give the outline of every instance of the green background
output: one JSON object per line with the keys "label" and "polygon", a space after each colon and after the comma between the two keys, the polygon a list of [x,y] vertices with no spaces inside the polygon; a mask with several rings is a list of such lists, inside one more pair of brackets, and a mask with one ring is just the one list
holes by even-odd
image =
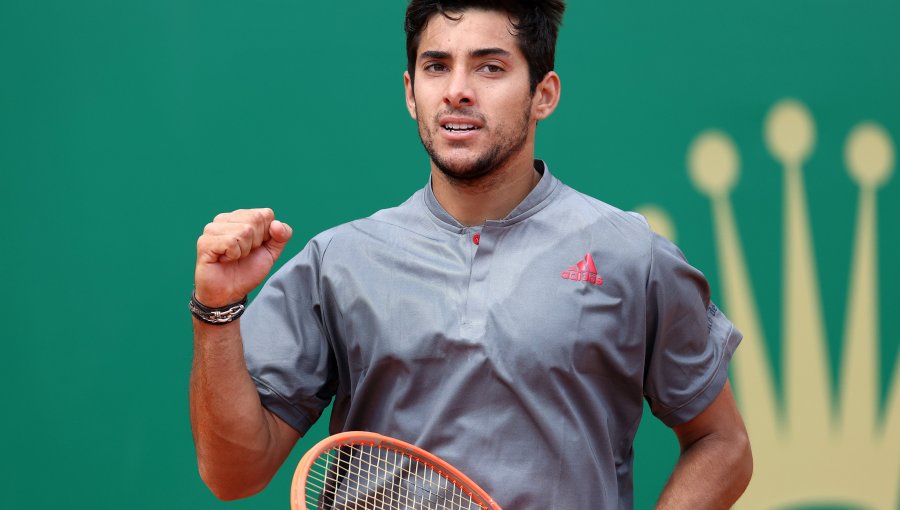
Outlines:
{"label": "green background", "polygon": [[[404,69],[403,0],[327,2],[203,0],[86,0],[82,1],[2,0],[0,7],[0,189],[4,310],[3,345],[6,357],[2,391],[2,507],[19,509],[70,508],[286,508],[292,466],[309,442],[303,442],[267,490],[252,499],[225,504],[214,499],[197,475],[188,417],[187,388],[192,350],[187,300],[191,289],[196,237],[217,212],[243,207],[271,207],[295,228],[290,254],[321,230],[398,203],[426,182],[429,164],[403,103],[402,74]],[[558,111],[539,128],[537,153],[566,184],[625,209],[653,203],[669,212],[688,259],[707,273],[718,296],[717,266],[708,200],[694,189],[685,170],[686,149],[697,134],[710,127],[725,130],[741,152],[742,177],[733,198],[774,363],[779,364],[781,169],[765,149],[761,131],[765,113],[779,99],[795,96],[809,107],[816,121],[817,145],[807,165],[807,187],[832,359],[839,354],[857,193],[843,165],[843,142],[852,127],[863,120],[876,120],[900,143],[900,5],[895,1],[780,0],[635,3],[571,0],[559,40],[557,63],[564,94]],[[900,179],[895,176],[879,193],[882,389],[897,360],[900,315],[894,293],[900,282]],[[670,432],[651,418],[644,421],[636,448],[636,507],[650,508],[674,462],[678,447]]]}

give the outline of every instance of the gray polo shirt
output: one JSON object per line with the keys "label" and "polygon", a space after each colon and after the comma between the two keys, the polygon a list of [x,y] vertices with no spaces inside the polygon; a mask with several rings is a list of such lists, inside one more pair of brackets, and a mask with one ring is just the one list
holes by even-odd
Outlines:
{"label": "gray polo shirt", "polygon": [[429,184],[399,206],[329,230],[317,236],[265,284],[240,324],[248,367],[265,406],[303,433],[333,400],[330,431],[371,430],[417,444],[450,462],[483,487],[503,508],[517,510],[632,508],[632,445],[646,398],[654,414],[670,427],[690,420],[709,405],[725,384],[728,362],[742,336],[710,301],[708,283],[673,244],[652,233],[644,219],[574,191],[553,177],[541,161],[535,164],[543,174],[538,186],[504,219],[469,228],[458,223],[438,204]]}

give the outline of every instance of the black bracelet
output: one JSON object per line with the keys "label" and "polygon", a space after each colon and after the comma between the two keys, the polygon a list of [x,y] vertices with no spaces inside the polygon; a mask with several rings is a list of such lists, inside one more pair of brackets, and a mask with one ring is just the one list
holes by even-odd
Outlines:
{"label": "black bracelet", "polygon": [[223,325],[232,322],[237,319],[244,313],[248,300],[246,295],[241,301],[216,308],[209,307],[199,302],[196,298],[195,290],[193,291],[189,303],[189,309],[194,316],[203,322],[214,325]]}

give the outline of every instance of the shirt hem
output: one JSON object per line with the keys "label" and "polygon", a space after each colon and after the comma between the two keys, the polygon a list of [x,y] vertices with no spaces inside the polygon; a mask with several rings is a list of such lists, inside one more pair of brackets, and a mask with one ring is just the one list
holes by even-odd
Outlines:
{"label": "shirt hem", "polygon": [[306,433],[311,427],[315,420],[311,420],[307,414],[293,405],[283,396],[276,390],[258,377],[250,376],[256,386],[262,405],[275,414],[302,435]]}

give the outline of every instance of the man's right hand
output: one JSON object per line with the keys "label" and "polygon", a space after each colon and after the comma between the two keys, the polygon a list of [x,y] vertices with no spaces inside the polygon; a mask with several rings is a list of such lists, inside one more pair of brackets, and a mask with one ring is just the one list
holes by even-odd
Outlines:
{"label": "man's right hand", "polygon": [[211,223],[207,224],[197,243],[197,260],[195,270],[195,294],[198,301],[208,307],[220,307],[240,301],[263,281],[282,252],[293,232],[290,226],[275,219],[273,210],[266,208],[241,210],[217,215]]}
{"label": "man's right hand", "polygon": [[[259,395],[246,366],[240,329],[235,321],[231,326],[210,326],[194,319],[194,357],[191,374],[190,391],[191,424],[195,442],[200,475],[213,492],[221,499],[232,499],[249,496],[263,489],[282,464],[301,434],[261,404]],[[250,209],[221,214],[206,226],[197,243],[197,261],[195,271],[195,298],[206,306],[216,308],[240,301],[266,278],[293,232],[288,225],[276,220],[272,209]]]}

